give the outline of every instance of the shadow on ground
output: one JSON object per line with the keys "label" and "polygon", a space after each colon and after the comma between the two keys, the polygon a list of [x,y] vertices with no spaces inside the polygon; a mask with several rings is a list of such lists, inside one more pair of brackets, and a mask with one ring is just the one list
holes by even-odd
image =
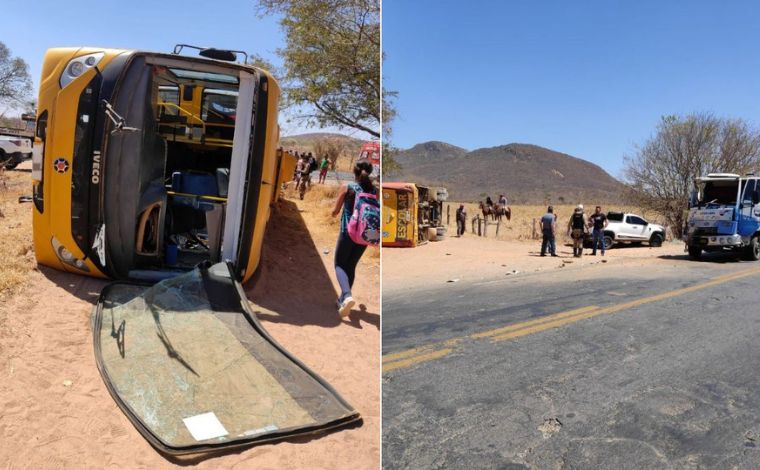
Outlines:
{"label": "shadow on ground", "polygon": [[725,252],[726,253],[720,252],[708,253],[704,252],[698,259],[693,259],[686,253],[679,255],[662,255],[658,257],[659,259],[684,261],[695,262],[715,263],[722,264],[733,264],[743,261],[741,254]]}
{"label": "shadow on ground", "polygon": [[99,279],[72,273],[60,271],[44,266],[39,265],[38,269],[47,279],[70,294],[91,304],[96,303],[102,289],[107,285],[109,281]]}
{"label": "shadow on ground", "polygon": [[[253,309],[260,319],[276,323],[286,323],[296,325],[313,325],[325,327],[334,327],[342,324],[336,308],[337,293],[333,286],[331,273],[326,270],[322,257],[329,256],[332,261],[333,249],[326,255],[322,254],[312,240],[303,218],[294,202],[282,199],[273,211],[269,222],[262,252],[262,260],[258,272],[245,287],[246,294],[251,302],[271,312]],[[348,323],[357,328],[361,328],[361,320],[379,327],[379,314],[361,309],[352,311],[348,318]]]}

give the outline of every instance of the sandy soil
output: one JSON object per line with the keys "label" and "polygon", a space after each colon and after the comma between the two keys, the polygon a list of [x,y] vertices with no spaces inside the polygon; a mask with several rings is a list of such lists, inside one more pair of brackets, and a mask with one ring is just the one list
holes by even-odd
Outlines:
{"label": "sandy soil", "polygon": [[485,281],[509,276],[533,274],[561,269],[579,269],[603,264],[625,266],[657,262],[662,257],[683,255],[683,244],[679,242],[666,242],[660,249],[646,246],[623,245],[607,250],[605,257],[590,255],[591,249],[585,249],[583,258],[573,258],[571,245],[557,244],[557,257],[539,257],[541,240],[523,241],[502,241],[465,234],[462,238],[450,237],[438,242],[430,242],[415,248],[383,248],[383,292],[408,290],[416,287],[440,285],[447,282],[470,282]]}
{"label": "sandy soil", "polygon": [[[43,268],[29,272],[25,287],[2,300],[0,312],[0,468],[169,468],[179,465],[193,465],[202,468],[346,468],[377,469],[380,462],[379,257],[375,254],[366,255],[359,266],[353,295],[364,305],[342,322],[334,309],[335,287],[332,257],[336,231],[319,227],[326,222],[323,205],[314,203],[319,197],[316,192],[305,201],[283,200],[271,216],[260,272],[244,287],[262,322],[275,339],[334,386],[337,391],[360,412],[365,421],[361,427],[312,438],[255,447],[236,452],[196,459],[169,460],[153,449],[133,427],[109,395],[95,365],[89,321],[91,308],[105,282]],[[31,205],[26,206],[23,217],[30,217]]]}

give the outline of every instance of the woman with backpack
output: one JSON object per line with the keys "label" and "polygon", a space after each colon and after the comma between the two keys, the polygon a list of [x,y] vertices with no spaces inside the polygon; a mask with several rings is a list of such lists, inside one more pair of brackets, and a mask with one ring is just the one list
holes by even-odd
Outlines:
{"label": "woman with backpack", "polygon": [[379,235],[380,213],[376,189],[370,178],[373,168],[369,160],[363,159],[356,162],[353,169],[355,181],[341,186],[332,215],[336,216],[341,213],[340,229],[335,254],[335,265],[336,275],[341,291],[340,295],[337,301],[338,312],[341,317],[347,317],[355,303],[351,291],[354,280],[356,266],[368,245],[379,246]]}

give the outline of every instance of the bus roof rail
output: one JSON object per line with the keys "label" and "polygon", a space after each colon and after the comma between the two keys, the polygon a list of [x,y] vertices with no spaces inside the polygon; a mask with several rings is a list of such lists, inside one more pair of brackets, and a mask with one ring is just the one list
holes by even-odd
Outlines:
{"label": "bus roof rail", "polygon": [[173,50],[173,54],[178,55],[185,48],[195,49],[199,51],[199,55],[207,58],[224,61],[233,62],[237,59],[237,54],[243,54],[245,63],[248,63],[249,56],[245,51],[235,50],[230,50],[196,46],[187,44],[176,44]]}

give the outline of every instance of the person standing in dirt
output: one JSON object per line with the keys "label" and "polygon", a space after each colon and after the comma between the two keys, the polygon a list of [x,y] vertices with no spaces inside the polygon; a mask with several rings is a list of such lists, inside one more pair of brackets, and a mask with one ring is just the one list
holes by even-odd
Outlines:
{"label": "person standing in dirt", "polygon": [[590,216],[589,224],[592,226],[592,256],[596,256],[597,247],[598,243],[601,248],[601,256],[604,256],[605,250],[604,234],[603,230],[607,227],[608,223],[606,215],[602,211],[601,206],[596,206],[595,213]]}
{"label": "person standing in dirt", "polygon": [[351,291],[354,281],[356,267],[366,248],[366,245],[361,245],[354,242],[348,234],[348,224],[354,209],[355,196],[360,192],[364,192],[377,195],[377,191],[370,177],[373,167],[368,159],[361,159],[355,163],[353,170],[355,181],[351,183],[341,185],[332,215],[336,216],[341,213],[340,229],[334,258],[336,276],[341,289],[341,293],[337,301],[338,312],[341,317],[347,317],[355,303]]}
{"label": "person standing in dirt", "polygon": [[311,174],[318,169],[318,165],[316,157],[313,156],[311,152],[309,152],[308,155],[308,170],[307,181],[309,185],[310,188],[311,185]]}
{"label": "person standing in dirt", "polygon": [[547,209],[547,213],[543,215],[541,219],[542,235],[543,236],[542,241],[540,256],[545,257],[546,255],[547,249],[552,257],[557,257],[556,250],[556,217],[554,213],[553,206],[549,206]]}
{"label": "person standing in dirt", "polygon": [[573,257],[582,257],[583,242],[587,230],[588,224],[583,209],[583,205],[579,204],[575,209],[568,223],[568,235],[573,239]]}
{"label": "person standing in dirt", "polygon": [[459,208],[456,211],[456,216],[455,216],[457,227],[457,236],[460,237],[465,233],[466,225],[467,212],[463,204],[460,204]]}
{"label": "person standing in dirt", "polygon": [[303,179],[304,169],[307,167],[308,163],[306,159],[306,155],[303,153],[299,155],[296,151],[296,155],[298,156],[294,178],[296,185],[296,190],[299,190],[301,183]]}
{"label": "person standing in dirt", "polygon": [[325,184],[326,177],[329,167],[330,161],[328,158],[327,154],[325,154],[320,162],[319,167],[320,170],[319,174],[319,178],[318,182],[321,184]]}

